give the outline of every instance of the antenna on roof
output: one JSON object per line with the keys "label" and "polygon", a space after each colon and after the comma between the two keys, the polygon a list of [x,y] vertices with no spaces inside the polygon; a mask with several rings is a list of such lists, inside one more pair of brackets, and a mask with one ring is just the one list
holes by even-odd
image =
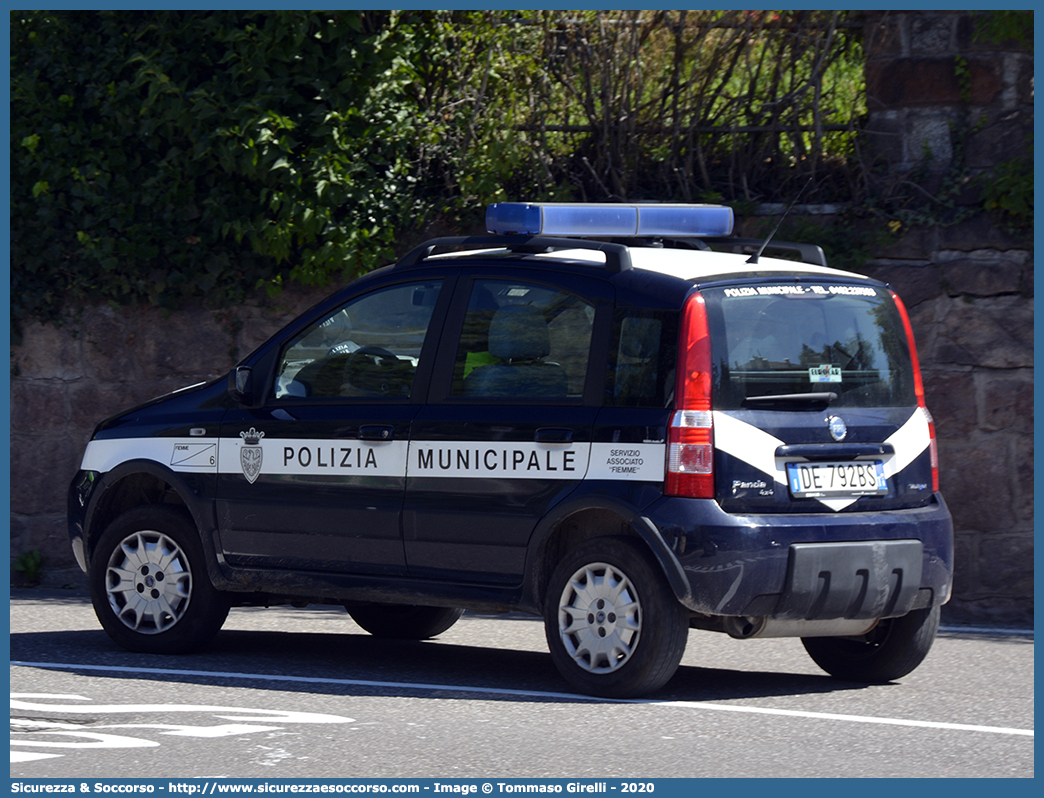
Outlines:
{"label": "antenna on roof", "polygon": [[746,262],[749,264],[757,264],[761,255],[776,233],[778,229],[796,203],[798,199],[807,187],[812,181],[812,177],[809,177],[808,181],[804,184],[778,221],[773,229],[757,251]]}

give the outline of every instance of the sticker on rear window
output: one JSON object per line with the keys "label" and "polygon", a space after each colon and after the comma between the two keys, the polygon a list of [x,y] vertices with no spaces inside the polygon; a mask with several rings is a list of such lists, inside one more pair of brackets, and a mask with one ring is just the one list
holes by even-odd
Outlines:
{"label": "sticker on rear window", "polygon": [[840,367],[828,365],[823,365],[809,368],[810,383],[838,383],[842,382],[842,371]]}

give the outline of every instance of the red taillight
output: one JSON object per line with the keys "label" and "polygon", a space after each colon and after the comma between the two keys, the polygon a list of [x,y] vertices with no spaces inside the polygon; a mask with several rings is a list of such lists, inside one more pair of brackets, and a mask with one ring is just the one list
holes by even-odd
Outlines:
{"label": "red taillight", "polygon": [[914,379],[914,386],[918,405],[924,415],[928,425],[930,440],[930,458],[932,474],[933,491],[939,491],[938,454],[934,421],[926,405],[924,387],[911,323],[904,304],[897,294],[893,290],[891,294],[902,319],[906,334],[911,357]]}
{"label": "red taillight", "polygon": [[932,471],[932,477],[933,491],[938,492],[939,488],[939,470],[938,449],[933,418],[925,405],[921,405],[921,409],[926,418],[928,424],[930,439],[930,459]]}
{"label": "red taillight", "polygon": [[704,300],[696,291],[687,299],[682,311],[675,395],[675,409],[669,430],[665,494],[697,498],[714,498],[713,464],[714,460],[711,393],[711,347]]}

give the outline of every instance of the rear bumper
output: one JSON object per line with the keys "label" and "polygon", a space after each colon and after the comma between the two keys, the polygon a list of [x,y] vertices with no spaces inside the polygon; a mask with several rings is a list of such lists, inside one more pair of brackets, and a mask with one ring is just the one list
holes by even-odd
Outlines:
{"label": "rear bumper", "polygon": [[791,620],[892,617],[950,600],[953,570],[953,521],[939,493],[926,507],[870,513],[730,515],[714,501],[664,497],[642,513],[654,523],[682,567],[692,593],[685,603],[690,609],[706,615],[763,617]]}

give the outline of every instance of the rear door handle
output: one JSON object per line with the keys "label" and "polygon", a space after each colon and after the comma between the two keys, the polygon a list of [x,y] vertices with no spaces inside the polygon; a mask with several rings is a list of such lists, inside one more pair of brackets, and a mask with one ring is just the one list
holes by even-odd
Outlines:
{"label": "rear door handle", "polygon": [[886,456],[894,454],[894,445],[887,443],[853,443],[803,444],[780,445],[775,451],[775,457],[781,458],[794,457],[802,457],[810,460],[851,459],[862,456]]}
{"label": "rear door handle", "polygon": [[360,440],[375,441],[389,441],[393,439],[394,431],[391,426],[375,425],[360,426],[358,436]]}
{"label": "rear door handle", "polygon": [[536,431],[535,440],[538,443],[546,443],[544,444],[555,443],[564,444],[573,442],[573,430],[569,429],[547,428],[541,428]]}

